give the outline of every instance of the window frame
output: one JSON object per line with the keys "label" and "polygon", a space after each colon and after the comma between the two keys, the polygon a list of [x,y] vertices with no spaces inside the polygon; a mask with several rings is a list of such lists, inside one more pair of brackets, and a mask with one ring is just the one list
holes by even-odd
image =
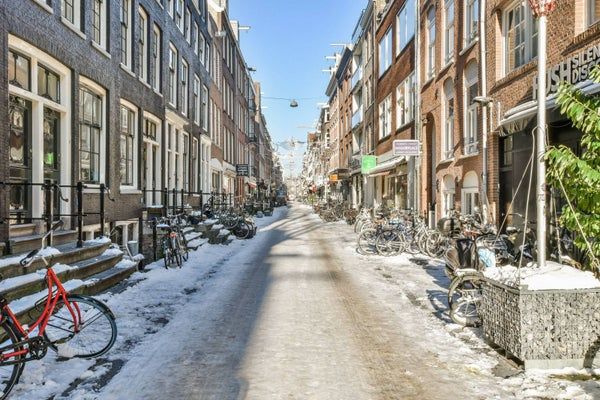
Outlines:
{"label": "window frame", "polygon": [[181,111],[183,115],[187,116],[189,112],[189,89],[188,85],[189,81],[189,74],[190,72],[189,65],[185,59],[186,58],[181,59],[180,84],[180,90],[182,102],[181,107]]}
{"label": "window frame", "polygon": [[392,46],[392,40],[393,30],[390,26],[384,36],[380,40],[378,45],[379,53],[379,77],[381,78],[390,68],[392,64],[392,55],[393,51]]}
{"label": "window frame", "polygon": [[456,109],[456,91],[454,87],[454,81],[450,80],[451,94],[447,93],[446,87],[444,87],[444,120],[442,142],[443,142],[442,151],[442,161],[450,160],[454,159],[454,133]]}
{"label": "window frame", "polygon": [[149,22],[148,15],[143,7],[139,7],[138,13],[139,29],[138,47],[139,65],[139,76],[141,80],[148,83],[149,79],[149,56],[148,58],[149,50]]}
{"label": "window frame", "polygon": [[162,32],[159,26],[155,22],[153,27],[152,44],[152,55],[154,68],[153,85],[154,90],[159,93],[161,92],[162,74]]}
{"label": "window frame", "polygon": [[444,60],[445,64],[449,64],[454,58],[455,49],[456,17],[456,5],[455,0],[444,0],[444,30],[443,28],[444,35]]}
{"label": "window frame", "polygon": [[176,49],[171,42],[169,45],[169,70],[168,81],[169,85],[168,90],[168,103],[176,109],[178,105],[178,54],[177,49]]}
{"label": "window frame", "polygon": [[[526,0],[518,0],[509,4],[502,12],[503,19],[502,24],[502,42],[503,53],[502,68],[505,75],[519,68],[537,58],[537,20],[533,15],[531,9],[526,2]],[[523,61],[517,65],[515,60],[515,65],[511,68],[509,64],[511,51],[509,51],[509,14],[514,11],[521,6],[524,13],[522,24],[524,25],[524,31],[521,36],[525,38],[523,45]],[[513,50],[522,45],[514,47]]]}
{"label": "window frame", "polygon": [[436,64],[435,49],[437,37],[436,26],[436,9],[433,5],[428,11],[426,21],[427,43],[427,53],[426,74],[426,78],[429,79],[434,78],[436,70],[435,62]]}
{"label": "window frame", "polygon": [[[92,0],[93,4],[92,11],[92,17],[91,32],[92,42],[101,48],[107,51],[107,2],[110,0]],[[97,14],[95,6],[100,2],[100,6]],[[96,22],[101,25],[98,27],[96,26]]]}
{"label": "window frame", "polygon": [[[127,122],[133,124],[128,127],[128,132],[124,135],[129,136],[130,143],[126,140],[126,175],[127,180],[123,181],[121,166],[124,158],[122,152],[120,152],[119,159],[119,166],[120,188],[123,189],[136,189],[138,186],[138,167],[137,169],[139,127],[138,126],[138,119],[139,111],[137,107],[131,103],[121,99],[120,102],[120,110],[119,149],[122,150],[122,143],[124,134],[123,127],[123,114],[124,110],[128,113],[127,118]],[[131,162],[131,171],[129,171],[129,162]],[[130,144],[132,148],[128,148]]]}
{"label": "window frame", "polygon": [[464,23],[464,34],[463,47],[467,47],[477,39],[479,34],[479,14],[480,0],[466,0],[465,8]]}
{"label": "window frame", "polygon": [[[406,0],[396,17],[396,27],[397,31],[396,40],[396,56],[398,56],[406,47],[414,37],[416,31],[415,22],[416,3],[415,0]],[[412,29],[409,33],[411,26],[408,22],[412,23]],[[403,33],[401,27],[403,27]]]}
{"label": "window frame", "polygon": [[[80,77],[79,86],[79,102],[78,107],[80,111],[82,108],[82,92],[85,92],[99,99],[101,103],[98,110],[101,114],[98,119],[98,124],[91,120],[91,124],[84,121],[81,111],[78,120],[79,136],[79,140],[77,152],[79,160],[78,169],[79,167],[79,180],[92,185],[98,185],[105,182],[106,158],[106,115],[107,101],[106,90],[96,83],[84,77]],[[96,168],[98,169],[97,174],[97,179],[84,180],[82,176],[82,159],[81,154],[84,152],[97,155],[98,159]],[[82,125],[90,126],[90,131],[92,126],[98,130],[98,152],[92,150],[92,137],[90,132],[90,151],[83,151],[81,145],[82,131],[83,133]],[[92,163],[90,160],[90,171],[92,167]]]}
{"label": "window frame", "polygon": [[[121,36],[121,65],[132,71],[133,65],[132,36],[132,30],[133,26],[132,21],[133,16],[132,13],[133,0],[120,0],[121,2],[120,12]],[[123,6],[125,1],[128,6],[126,8]]]}
{"label": "window frame", "polygon": [[390,93],[379,105],[379,140],[389,137],[392,133],[391,108],[392,93]]}

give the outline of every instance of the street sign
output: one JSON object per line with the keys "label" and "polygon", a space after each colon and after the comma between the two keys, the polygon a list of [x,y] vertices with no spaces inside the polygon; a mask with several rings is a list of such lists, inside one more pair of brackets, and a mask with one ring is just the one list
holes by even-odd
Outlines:
{"label": "street sign", "polygon": [[417,140],[394,140],[393,145],[393,156],[420,156],[420,142]]}
{"label": "street sign", "polygon": [[377,157],[372,155],[364,155],[363,157],[362,155],[361,169],[361,173],[363,174],[368,173],[368,171],[376,167],[377,161]]}
{"label": "street sign", "polygon": [[249,175],[249,165],[247,164],[237,164],[236,167],[236,172],[237,176],[241,176],[248,177]]}

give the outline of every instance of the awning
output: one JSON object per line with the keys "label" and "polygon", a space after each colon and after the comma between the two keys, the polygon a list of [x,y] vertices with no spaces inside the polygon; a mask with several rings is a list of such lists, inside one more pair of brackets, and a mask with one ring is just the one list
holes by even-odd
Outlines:
{"label": "awning", "polygon": [[378,176],[382,176],[382,173],[387,172],[385,175],[389,174],[394,169],[400,164],[406,161],[406,158],[403,156],[399,157],[393,158],[378,165],[374,168],[369,171],[366,175],[370,177]]}
{"label": "awning", "polygon": [[386,171],[374,174],[369,174],[368,177],[375,177],[382,176],[386,176],[391,174],[391,170],[387,170],[389,171]]}
{"label": "awning", "polygon": [[252,182],[249,182],[247,183],[250,189],[255,189],[257,188],[257,184],[256,184]]}
{"label": "awning", "polygon": [[[508,136],[522,131],[537,117],[537,101],[532,100],[519,105],[509,110],[504,114],[505,118],[500,121],[500,126],[502,129],[502,136]],[[590,81],[586,81],[574,86],[575,88],[580,90],[586,95],[594,94],[600,91],[600,85]],[[549,95],[546,101],[546,109],[551,110],[558,107],[556,100],[556,93]]]}

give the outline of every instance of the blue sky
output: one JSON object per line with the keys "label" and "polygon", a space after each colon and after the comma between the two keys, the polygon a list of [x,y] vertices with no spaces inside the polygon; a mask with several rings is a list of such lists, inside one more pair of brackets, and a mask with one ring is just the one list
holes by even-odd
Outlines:
{"label": "blue sky", "polygon": [[[309,128],[297,128],[301,126],[313,125],[319,113],[317,103],[327,100],[324,92],[330,76],[322,71],[331,65],[331,61],[324,58],[328,55],[332,55],[338,48],[330,47],[331,43],[350,43],[352,32],[366,2],[362,0],[230,0],[230,19],[240,21],[241,25],[251,26],[251,30],[241,32],[241,43],[245,58],[249,66],[258,69],[253,75],[254,79],[261,82],[263,92],[265,96],[299,99],[299,108],[290,108],[288,102],[264,99],[262,105],[268,107],[263,110],[267,120],[269,131],[275,142],[283,141],[291,137],[304,141]],[[301,163],[301,158],[296,158],[297,170]]]}

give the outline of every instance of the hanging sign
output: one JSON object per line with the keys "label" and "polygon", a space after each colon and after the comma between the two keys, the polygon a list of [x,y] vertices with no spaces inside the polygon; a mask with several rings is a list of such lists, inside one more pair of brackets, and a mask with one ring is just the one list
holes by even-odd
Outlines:
{"label": "hanging sign", "polygon": [[393,156],[420,156],[420,142],[417,140],[394,140],[393,145]]}
{"label": "hanging sign", "polygon": [[375,168],[377,163],[377,157],[372,155],[364,155],[362,156],[361,165],[361,173],[364,174],[368,173],[371,169]]}

